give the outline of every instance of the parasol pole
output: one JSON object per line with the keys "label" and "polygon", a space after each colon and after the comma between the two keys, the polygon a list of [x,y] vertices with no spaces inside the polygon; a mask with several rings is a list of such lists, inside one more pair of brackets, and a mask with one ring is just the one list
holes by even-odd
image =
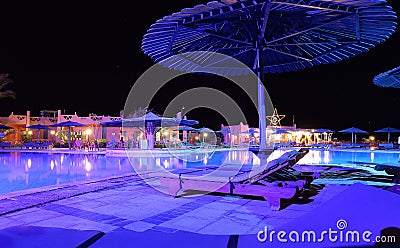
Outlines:
{"label": "parasol pole", "polygon": [[388,142],[386,143],[390,143],[390,132],[388,132]]}
{"label": "parasol pole", "polygon": [[263,83],[265,79],[264,62],[264,52],[262,44],[264,39],[267,24],[270,10],[270,3],[269,1],[264,4],[263,8],[265,8],[264,17],[262,22],[259,28],[259,35],[257,43],[256,41],[257,57],[257,62],[258,90],[258,98],[259,118],[260,140],[260,150],[267,150],[266,123],[266,114],[265,97],[264,93],[265,91]]}
{"label": "parasol pole", "polygon": [[264,150],[267,148],[266,137],[266,113],[264,95],[264,89],[263,80],[265,76],[264,70],[263,59],[263,55],[262,46],[261,46],[257,49],[258,63],[258,98],[259,118],[260,140],[260,150]]}
{"label": "parasol pole", "polygon": [[154,141],[155,131],[154,124],[150,122],[146,122],[148,123],[145,123],[146,127],[146,137],[148,141],[148,149],[152,150],[153,148],[154,150]]}
{"label": "parasol pole", "polygon": [[68,138],[69,150],[71,150],[71,128],[72,127],[68,126]]}

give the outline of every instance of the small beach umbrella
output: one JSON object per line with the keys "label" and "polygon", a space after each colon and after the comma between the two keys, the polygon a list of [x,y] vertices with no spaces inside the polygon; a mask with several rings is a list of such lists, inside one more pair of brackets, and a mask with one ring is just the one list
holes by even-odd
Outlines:
{"label": "small beach umbrella", "polygon": [[227,128],[229,129],[223,129],[215,132],[217,133],[229,135],[228,138],[229,136],[230,143],[232,143],[232,140],[230,135],[233,133],[231,129]]}
{"label": "small beach umbrella", "polygon": [[329,129],[318,129],[313,132],[315,133],[333,133],[336,132]]}
{"label": "small beach umbrella", "polygon": [[53,127],[68,127],[68,137],[69,149],[71,149],[71,127],[79,127],[86,126],[86,124],[84,124],[72,121],[67,121],[63,122],[51,125]]}
{"label": "small beach umbrella", "polygon": [[40,131],[43,130],[50,130],[52,129],[47,126],[39,124],[35,125],[29,126],[26,126],[26,128],[33,129],[37,129],[38,131],[38,142],[40,139]]}
{"label": "small beach umbrella", "polygon": [[183,142],[187,142],[187,135],[188,134],[184,133],[188,131],[195,132],[198,130],[189,126],[181,126],[177,129],[179,131],[183,131],[182,136],[182,138]]}
{"label": "small beach umbrella", "polygon": [[[324,134],[332,133],[336,132],[329,129],[318,129],[313,132],[313,133],[320,134]],[[325,136],[325,140],[326,140],[328,139],[326,134]]]}
{"label": "small beach umbrella", "polygon": [[354,135],[357,134],[368,134],[368,132],[354,127],[349,128],[344,130],[342,130],[338,132],[345,133],[351,133],[352,135],[352,143],[355,143]]}
{"label": "small beach umbrella", "polygon": [[389,144],[390,140],[390,134],[393,133],[400,133],[400,130],[398,129],[397,129],[390,127],[386,127],[388,128],[384,128],[376,131],[374,132],[381,133],[388,133],[388,141],[387,141]]}
{"label": "small beach umbrella", "polygon": [[229,129],[221,129],[223,130],[215,131],[219,133],[232,134],[232,131]]}
{"label": "small beach umbrella", "polygon": [[0,129],[6,130],[13,129],[12,127],[4,125],[0,123]]}
{"label": "small beach umbrella", "polygon": [[187,126],[182,126],[177,129],[179,131],[197,131],[197,129]]}
{"label": "small beach umbrella", "polygon": [[100,125],[106,127],[122,127],[122,120],[113,120],[115,121],[100,122]]}
{"label": "small beach umbrella", "polygon": [[213,133],[214,131],[208,128],[204,127],[197,130],[197,131],[201,133]]}
{"label": "small beach umbrella", "polygon": [[199,121],[191,120],[181,119],[165,117],[157,115],[151,112],[149,112],[143,116],[139,117],[129,118],[125,118],[121,120],[112,121],[108,122],[101,122],[100,125],[108,127],[115,127],[130,128],[135,127],[143,130],[149,143],[149,149],[154,149],[154,137],[156,132],[158,132],[159,128],[168,127],[174,127],[186,125],[190,126],[191,125],[197,125]]}

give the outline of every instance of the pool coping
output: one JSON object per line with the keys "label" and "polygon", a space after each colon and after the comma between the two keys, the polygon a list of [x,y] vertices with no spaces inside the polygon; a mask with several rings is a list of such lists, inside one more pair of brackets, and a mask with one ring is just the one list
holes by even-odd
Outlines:
{"label": "pool coping", "polygon": [[18,211],[65,199],[93,192],[115,188],[122,187],[128,183],[138,182],[143,180],[140,176],[134,173],[127,174],[103,178],[86,180],[56,185],[42,187],[7,193],[0,195],[0,216],[6,215]]}

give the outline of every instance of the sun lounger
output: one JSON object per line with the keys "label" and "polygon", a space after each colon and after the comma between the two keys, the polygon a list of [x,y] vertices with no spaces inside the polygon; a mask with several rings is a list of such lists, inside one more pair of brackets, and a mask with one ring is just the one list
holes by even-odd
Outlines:
{"label": "sun lounger", "polygon": [[250,196],[260,196],[268,201],[272,210],[279,210],[281,199],[290,199],[296,196],[303,188],[307,181],[303,179],[280,183],[270,183],[262,180],[268,176],[286,167],[290,167],[306,154],[306,152],[291,151],[284,154],[279,158],[271,161],[266,165],[253,168],[243,167],[238,173],[236,165],[226,165],[204,168],[198,168],[190,170],[180,171],[169,173],[159,175],[161,186],[167,187],[170,195],[177,197],[181,191],[192,190],[230,194]]}
{"label": "sun lounger", "polygon": [[394,144],[392,143],[382,143],[378,145],[378,149],[386,150],[393,149],[394,149]]}
{"label": "sun lounger", "polygon": [[369,148],[370,144],[368,143],[343,143],[339,145],[339,148],[351,148],[349,149],[356,148]]}
{"label": "sun lounger", "polygon": [[185,149],[192,149],[201,148],[195,145],[193,145],[189,143],[184,142],[180,142],[178,145],[178,148]]}
{"label": "sun lounger", "polygon": [[21,146],[22,149],[35,149],[39,148],[39,143],[37,142],[28,142],[26,143],[25,143],[22,145]]}
{"label": "sun lounger", "polygon": [[53,145],[53,143],[51,142],[44,142],[39,144],[39,148],[44,149],[50,149]]}

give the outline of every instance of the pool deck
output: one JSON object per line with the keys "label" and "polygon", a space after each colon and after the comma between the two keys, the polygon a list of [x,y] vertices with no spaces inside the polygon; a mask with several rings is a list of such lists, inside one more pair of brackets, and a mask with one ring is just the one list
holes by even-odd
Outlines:
{"label": "pool deck", "polygon": [[[274,230],[312,211],[348,188],[350,185],[313,185],[307,190],[304,198],[283,203],[281,211],[272,211],[266,201],[255,198],[206,194],[199,194],[176,198],[166,195],[156,179],[144,182],[140,177],[134,174],[125,175],[95,180],[59,185],[4,194],[0,195],[0,247],[29,247],[29,242],[34,242],[41,247],[104,247],[111,247],[110,242],[117,242],[119,247],[132,247],[136,239],[142,247],[226,247],[238,235],[246,235],[257,243],[257,233],[267,226],[269,230]],[[170,238],[181,239],[181,245],[176,245],[176,240]],[[162,238],[152,240],[155,234]],[[62,239],[69,239],[69,242],[61,242]]]}
{"label": "pool deck", "polygon": [[266,226],[273,229],[285,224],[292,220],[301,216],[344,190],[348,186],[329,185],[321,189],[317,195],[309,197],[313,201],[307,204],[289,204],[281,211],[272,211],[266,201],[232,196],[204,195],[196,195],[189,197],[174,198],[161,192],[145,183],[139,177],[132,175],[119,177],[92,181],[47,188],[37,192],[24,192],[5,194],[0,201],[0,229],[23,227],[46,227],[78,230],[81,231],[88,230],[101,232],[106,234],[116,231],[130,231],[134,232],[155,231],[165,233],[174,233],[180,231],[209,235],[255,235]]}

